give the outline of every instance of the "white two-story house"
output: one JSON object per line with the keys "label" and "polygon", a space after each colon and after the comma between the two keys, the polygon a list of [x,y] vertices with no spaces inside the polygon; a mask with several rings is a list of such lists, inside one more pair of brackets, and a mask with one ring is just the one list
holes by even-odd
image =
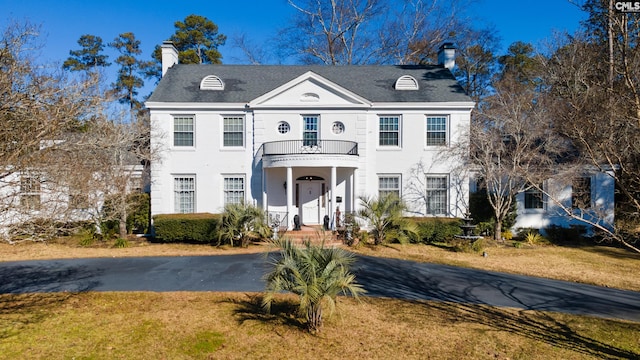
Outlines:
{"label": "white two-story house", "polygon": [[337,209],[341,214],[358,210],[361,196],[375,197],[391,192],[403,196],[418,164],[422,164],[419,182],[424,184],[424,202],[411,204],[413,214],[459,217],[467,210],[468,178],[452,171],[456,166],[442,154],[467,134],[474,102],[467,96],[450,71],[454,50],[447,45],[441,48],[441,64],[428,66],[310,66],[194,65],[178,64],[176,49],[169,42],[162,45],[163,77],[146,104],[151,116],[152,146],[159,151],[159,158],[151,165],[151,214],[203,212],[220,213],[226,204],[244,202],[259,206],[291,227],[296,214],[305,225],[321,224],[327,215],[333,223]]}

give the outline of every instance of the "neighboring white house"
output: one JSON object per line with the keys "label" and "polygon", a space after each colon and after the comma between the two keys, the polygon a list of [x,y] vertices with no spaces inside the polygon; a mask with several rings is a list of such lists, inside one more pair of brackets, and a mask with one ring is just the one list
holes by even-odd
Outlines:
{"label": "neighboring white house", "polygon": [[614,224],[615,182],[611,172],[591,171],[586,171],[579,176],[571,176],[567,178],[559,177],[545,181],[542,185],[543,192],[533,188],[516,195],[517,207],[517,216],[514,229],[523,228],[534,228],[543,230],[550,226],[568,227],[573,225],[584,226],[590,230],[589,223],[594,223],[611,230]]}
{"label": "neighboring white house", "polygon": [[221,213],[225,204],[242,202],[254,204],[264,209],[273,217],[280,217],[291,227],[296,214],[304,224],[321,224],[326,215],[333,221],[337,208],[342,214],[358,210],[360,196],[375,196],[391,192],[404,196],[419,163],[424,171],[419,175],[424,186],[424,202],[411,204],[411,213],[426,215],[460,217],[467,210],[469,178],[455,172],[456,164],[444,154],[468,132],[471,112],[475,104],[465,93],[448,68],[453,65],[453,48],[442,46],[440,65],[422,66],[302,66],[194,65],[178,64],[176,50],[169,42],[162,45],[163,77],[146,104],[151,116],[152,148],[159,149],[160,159],[151,164],[151,215],[174,213],[204,212]]}

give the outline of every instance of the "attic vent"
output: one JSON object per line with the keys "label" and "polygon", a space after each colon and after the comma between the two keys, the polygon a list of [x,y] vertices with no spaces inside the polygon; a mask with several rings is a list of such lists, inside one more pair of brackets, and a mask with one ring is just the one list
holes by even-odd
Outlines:
{"label": "attic vent", "polygon": [[224,82],[218,77],[214,75],[209,75],[205,77],[201,81],[200,85],[200,89],[203,90],[224,90]]}
{"label": "attic vent", "polygon": [[404,75],[397,79],[397,80],[394,86],[396,90],[418,90],[419,86],[417,80],[413,77],[409,75]]}
{"label": "attic vent", "polygon": [[303,102],[318,102],[320,98],[318,94],[312,93],[305,93],[301,95],[300,101]]}

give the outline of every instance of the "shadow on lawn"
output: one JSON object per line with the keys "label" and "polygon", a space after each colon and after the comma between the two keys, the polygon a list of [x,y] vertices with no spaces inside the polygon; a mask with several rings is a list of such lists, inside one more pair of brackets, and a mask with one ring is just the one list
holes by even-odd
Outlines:
{"label": "shadow on lawn", "polygon": [[[581,292],[582,287],[572,287],[569,283],[549,281],[489,272],[483,272],[438,265],[429,265],[387,259],[383,261],[372,257],[359,257],[354,272],[359,283],[364,284],[369,296],[396,298],[414,301],[433,300],[427,306],[441,310],[452,321],[475,323],[485,325],[500,331],[507,331],[570,350],[604,359],[627,358],[639,358],[640,354],[629,351],[580,334],[567,323],[561,320],[562,315],[555,315],[554,310],[584,315],[601,308],[615,306],[615,302],[608,302],[597,295],[598,288],[590,287],[585,292]],[[613,309],[603,314],[614,317],[623,313],[624,309]],[[619,297],[630,296],[632,302],[636,295],[630,292],[618,292]],[[640,330],[640,324],[625,322],[624,326]],[[522,311],[504,310],[494,306],[518,308]],[[632,304],[629,311],[639,311]],[[617,320],[601,320],[618,324]],[[440,280],[447,277],[447,281]]]}
{"label": "shadow on lawn", "polygon": [[307,326],[301,318],[297,314],[298,306],[293,295],[284,294],[280,296],[272,303],[270,314],[265,313],[261,305],[262,299],[262,294],[246,294],[246,300],[230,299],[228,301],[238,306],[234,313],[237,319],[238,323],[242,324],[247,321],[258,321],[264,323],[269,323],[283,325],[301,330],[306,330]]}

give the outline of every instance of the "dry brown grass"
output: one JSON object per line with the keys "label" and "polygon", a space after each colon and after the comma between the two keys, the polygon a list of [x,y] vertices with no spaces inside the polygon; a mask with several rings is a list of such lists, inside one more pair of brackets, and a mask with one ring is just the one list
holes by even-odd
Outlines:
{"label": "dry brown grass", "polygon": [[59,359],[63,358],[108,359],[333,359],[560,359],[637,358],[640,354],[640,344],[636,336],[640,329],[640,324],[619,321],[537,312],[432,302],[414,302],[386,299],[365,299],[361,302],[348,298],[340,298],[339,305],[341,312],[328,319],[321,333],[315,335],[309,334],[294,313],[294,297],[281,295],[272,315],[263,314],[259,309],[260,294],[195,293],[66,293],[59,294],[0,295],[0,358]]}

